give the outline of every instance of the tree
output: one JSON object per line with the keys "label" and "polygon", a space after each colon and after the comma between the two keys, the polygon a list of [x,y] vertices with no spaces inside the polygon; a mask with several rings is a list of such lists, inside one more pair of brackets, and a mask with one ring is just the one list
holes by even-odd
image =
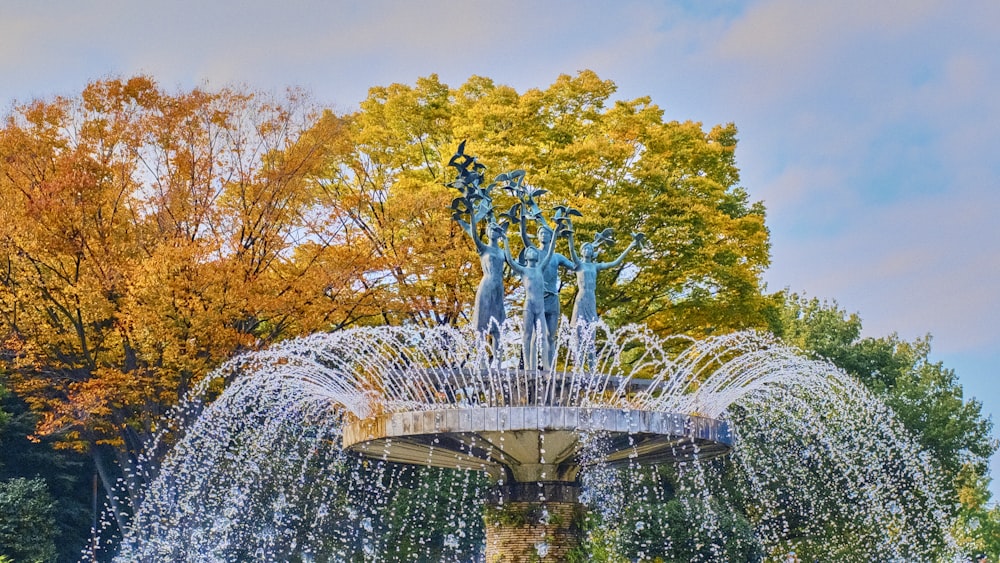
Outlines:
{"label": "tree", "polygon": [[26,479],[30,481],[40,481],[52,498],[52,512],[55,522],[53,527],[43,532],[52,536],[58,561],[75,561],[79,559],[81,550],[90,538],[90,528],[92,524],[92,481],[93,471],[87,462],[86,456],[76,451],[54,448],[55,439],[38,437],[36,430],[38,416],[30,411],[25,403],[12,394],[0,397],[0,413],[6,413],[8,423],[0,428],[0,483],[12,484],[15,479]]}
{"label": "tree", "polygon": [[[476,76],[455,90],[441,83],[435,75],[418,80],[416,86],[398,85],[372,88],[359,111],[345,118],[350,124],[353,149],[332,162],[325,182],[330,208],[342,210],[344,235],[356,244],[355,253],[372,261],[362,289],[384,312],[384,321],[459,324],[467,315],[478,270],[469,242],[448,216],[448,204],[457,194],[441,187],[455,174],[445,166],[460,141],[467,140],[466,152],[477,155],[491,176],[515,168],[525,168],[530,184],[548,191],[543,197],[549,206],[565,203],[582,211],[577,241],[611,226],[623,238],[633,231],[645,232],[650,248],[599,280],[598,297],[609,322],[644,322],[658,332],[699,334],[766,326],[776,304],[762,292],[760,277],[769,260],[763,205],[749,203],[735,165],[736,128],[730,124],[704,131],[698,123],[665,122],[662,111],[647,98],[610,102],[616,86],[586,70],[573,77],[563,75],[547,89],[521,93]],[[502,211],[515,200],[498,192],[494,205]]]}
{"label": "tree", "polygon": [[[940,471],[947,495],[953,500],[959,523],[975,523],[968,531],[959,530],[957,535],[964,538],[969,549],[987,549],[989,529],[996,529],[996,510],[987,510],[989,473],[988,460],[997,447],[997,441],[991,437],[992,422],[981,413],[981,403],[974,399],[966,400],[954,371],[930,360],[931,340],[929,336],[912,342],[903,341],[895,334],[884,337],[862,337],[862,321],[857,314],[848,315],[835,304],[788,293],[775,330],[783,339],[830,361],[861,381],[893,410],[896,417],[932,457]],[[989,549],[998,549],[994,540]]]}
{"label": "tree", "polygon": [[[321,194],[315,176],[336,148],[341,122],[329,119],[314,128],[319,115],[299,92],[289,92],[284,99],[229,89],[166,94],[148,77],[92,82],[77,99],[38,101],[14,109],[0,131],[0,322],[3,333],[3,359],[12,387],[41,417],[38,433],[60,437],[63,445],[89,452],[109,493],[116,480],[115,464],[130,474],[126,499],[135,498],[143,473],[131,470],[164,413],[225,358],[284,337],[329,326],[331,318],[350,323],[351,309],[321,311],[330,301],[316,285],[320,269],[336,275],[349,265],[328,256],[333,235],[316,218],[316,198]],[[121,513],[116,494],[108,494],[116,513]]]}
{"label": "tree", "polygon": [[17,478],[0,482],[0,555],[6,556],[18,561],[45,562],[54,560],[56,553],[54,538],[56,527],[54,512],[55,505],[44,481],[37,479]]}

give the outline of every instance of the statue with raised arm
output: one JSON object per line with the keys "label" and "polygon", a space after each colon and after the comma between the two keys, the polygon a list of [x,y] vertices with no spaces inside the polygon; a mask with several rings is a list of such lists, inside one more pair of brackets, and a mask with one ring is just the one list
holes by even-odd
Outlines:
{"label": "statue with raised arm", "polygon": [[[524,170],[515,170],[496,177],[496,182],[506,191],[520,200],[506,213],[500,215],[508,221],[518,225],[524,248],[518,261],[523,267],[528,249],[533,249],[537,256],[542,256],[551,245],[554,250],[553,230],[549,225],[535,199],[547,191],[532,188],[524,184]],[[572,268],[573,264],[569,259],[553,250],[551,258],[542,269],[544,280],[544,319],[548,342],[543,363],[546,368],[550,368],[554,361],[560,316],[559,281],[558,268]],[[569,228],[569,219],[573,216],[581,216],[580,212],[563,205],[555,207],[556,230],[560,232]],[[537,224],[535,237],[540,244],[534,244],[528,230],[529,221],[533,221]]]}
{"label": "statue with raised arm", "polygon": [[479,255],[483,276],[477,289],[472,322],[477,331],[488,335],[491,340],[491,345],[495,350],[499,337],[500,327],[505,320],[503,278],[504,252],[499,245],[499,240],[505,236],[506,227],[491,221],[487,227],[488,243],[483,243],[477,235],[473,235]]}
{"label": "statue with raised arm", "polygon": [[[495,352],[499,342],[500,328],[505,319],[504,302],[503,271],[505,261],[504,252],[499,245],[499,241],[504,238],[508,224],[495,222],[491,194],[492,184],[485,188],[481,187],[485,167],[477,162],[475,158],[464,154],[464,140],[448,164],[458,169],[458,177],[449,186],[459,190],[463,195],[452,202],[453,218],[474,242],[479,255],[483,276],[476,292],[472,323],[477,332],[486,335],[491,351]],[[479,233],[480,225],[484,220],[488,220],[486,228],[487,242],[483,241]]]}
{"label": "statue with raised arm", "polygon": [[579,256],[575,251],[572,231],[569,232],[569,246],[571,256],[577,276],[578,289],[570,324],[576,328],[581,321],[588,323],[592,323],[598,320],[596,301],[596,287],[597,275],[599,271],[617,267],[623,262],[627,254],[634,248],[643,244],[644,236],[640,233],[632,233],[632,243],[612,262],[595,262],[596,247],[611,241],[611,229],[605,229],[595,237],[594,243],[582,243]]}
{"label": "statue with raised arm", "polygon": [[[551,258],[543,269],[544,285],[544,317],[547,328],[547,334],[549,342],[546,365],[551,366],[553,362],[558,334],[558,324],[560,319],[561,307],[559,296],[559,268],[573,269],[574,264],[570,259],[563,255],[553,251]],[[555,242],[552,229],[542,220],[536,232],[540,247],[535,247],[530,243],[522,222],[522,235],[526,248],[533,247],[540,252],[548,246],[555,247]]]}
{"label": "statue with raised arm", "polygon": [[543,368],[550,371],[552,364],[551,340],[549,336],[549,326],[545,318],[545,269],[551,261],[554,252],[555,242],[554,238],[540,250],[533,246],[526,246],[524,253],[525,265],[512,258],[509,243],[504,248],[507,264],[521,277],[525,295],[524,300],[524,313],[522,333],[522,350],[525,370],[536,370],[538,366],[538,351],[536,347],[536,330],[541,330],[538,340],[542,342],[542,354]]}

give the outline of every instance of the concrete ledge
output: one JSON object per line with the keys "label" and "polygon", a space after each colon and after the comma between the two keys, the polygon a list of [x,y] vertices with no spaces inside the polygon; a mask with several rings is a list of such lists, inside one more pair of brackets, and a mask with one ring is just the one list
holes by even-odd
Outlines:
{"label": "concrete ledge", "polygon": [[369,457],[396,462],[485,471],[499,479],[507,477],[515,481],[573,481],[581,466],[601,463],[623,465],[689,461],[723,455],[732,448],[733,439],[726,422],[697,416],[651,411],[580,407],[521,406],[507,407],[459,408],[386,414],[348,423],[343,430],[343,447]]}

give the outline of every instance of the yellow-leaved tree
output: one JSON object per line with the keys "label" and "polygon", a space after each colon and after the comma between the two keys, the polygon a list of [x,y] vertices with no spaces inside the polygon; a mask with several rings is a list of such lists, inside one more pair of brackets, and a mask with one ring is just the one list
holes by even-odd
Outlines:
{"label": "yellow-leaved tree", "polygon": [[[766,325],[775,303],[762,293],[760,277],[769,259],[763,207],[750,202],[738,182],[735,127],[671,121],[648,98],[614,102],[615,85],[586,71],[522,93],[479,76],[454,89],[431,76],[408,85],[373,87],[357,111],[342,115],[315,107],[300,91],[277,96],[231,88],[168,93],[146,76],[93,82],[77,97],[37,101],[14,108],[0,130],[0,322],[3,369],[10,386],[41,416],[38,431],[91,454],[109,491],[120,469],[130,470],[167,410],[232,354],[309,332],[365,324],[466,324],[481,271],[471,241],[451,218],[454,171],[446,165],[461,141],[494,174],[523,167],[532,186],[549,191],[539,200],[545,210],[565,203],[583,214],[575,223],[578,243],[610,227],[619,239],[599,260],[620,253],[632,231],[645,233],[649,248],[631,254],[621,267],[599,277],[599,311],[610,323],[643,322],[659,333],[704,334]],[[565,275],[564,303],[573,299],[573,277]],[[140,472],[125,482],[134,494],[142,485]],[[514,200],[499,192],[495,204],[503,210]]]}
{"label": "yellow-leaved tree", "polygon": [[[704,130],[700,123],[664,121],[663,111],[646,98],[612,102],[615,85],[586,70],[573,77],[564,75],[548,88],[520,93],[477,76],[455,90],[431,75],[415,84],[373,88],[357,113],[346,116],[352,138],[350,152],[339,152],[325,183],[331,204],[351,219],[343,228],[362,243],[354,251],[373,260],[373,272],[365,288],[385,311],[386,322],[461,323],[467,314],[480,272],[471,243],[449,216],[449,202],[458,192],[441,187],[456,175],[446,164],[461,141],[487,168],[487,178],[514,168],[526,169],[528,183],[548,192],[538,199],[550,219],[552,206],[566,204],[584,214],[575,223],[577,244],[591,239],[596,232],[612,227],[619,242],[597,259],[610,260],[626,246],[631,232],[643,232],[649,244],[644,251],[631,254],[622,266],[599,277],[598,302],[602,316],[612,323],[643,322],[657,332],[700,335],[766,326],[777,311],[776,301],[762,292],[761,276],[769,261],[769,244],[763,205],[751,202],[741,186],[735,162],[736,130],[732,124]],[[515,200],[495,192],[495,207],[503,211]],[[563,301],[573,300],[573,279],[567,275]],[[557,251],[569,255],[564,241]]]}

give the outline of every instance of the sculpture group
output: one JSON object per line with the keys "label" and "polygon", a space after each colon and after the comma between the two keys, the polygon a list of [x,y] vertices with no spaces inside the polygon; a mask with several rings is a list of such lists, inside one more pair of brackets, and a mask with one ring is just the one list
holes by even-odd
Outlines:
{"label": "sculpture group", "polygon": [[[600,246],[613,243],[612,230],[606,229],[596,234],[594,241],[581,244],[579,254],[575,248],[572,218],[582,216],[581,212],[564,205],[554,206],[551,224],[544,215],[536,200],[547,191],[533,188],[525,183],[525,170],[515,170],[497,175],[490,184],[485,184],[485,166],[466,153],[464,140],[448,164],[457,170],[457,178],[448,185],[462,192],[452,203],[453,218],[473,240],[480,258],[483,276],[477,290],[473,315],[473,325],[495,348],[505,316],[503,279],[505,264],[521,278],[524,295],[522,342],[524,370],[537,370],[540,355],[543,369],[552,370],[560,311],[559,288],[559,268],[575,271],[577,278],[577,293],[570,322],[579,335],[584,333],[587,324],[598,321],[596,298],[597,274],[601,270],[618,267],[632,249],[641,246],[644,239],[642,233],[632,233],[632,243],[615,259],[608,262],[595,261]],[[493,199],[494,190],[504,190],[517,201],[505,212],[497,213]],[[507,232],[513,224],[520,236],[522,249],[515,259]],[[560,237],[568,240],[569,258],[554,251]],[[540,354],[536,345],[541,342]]]}

